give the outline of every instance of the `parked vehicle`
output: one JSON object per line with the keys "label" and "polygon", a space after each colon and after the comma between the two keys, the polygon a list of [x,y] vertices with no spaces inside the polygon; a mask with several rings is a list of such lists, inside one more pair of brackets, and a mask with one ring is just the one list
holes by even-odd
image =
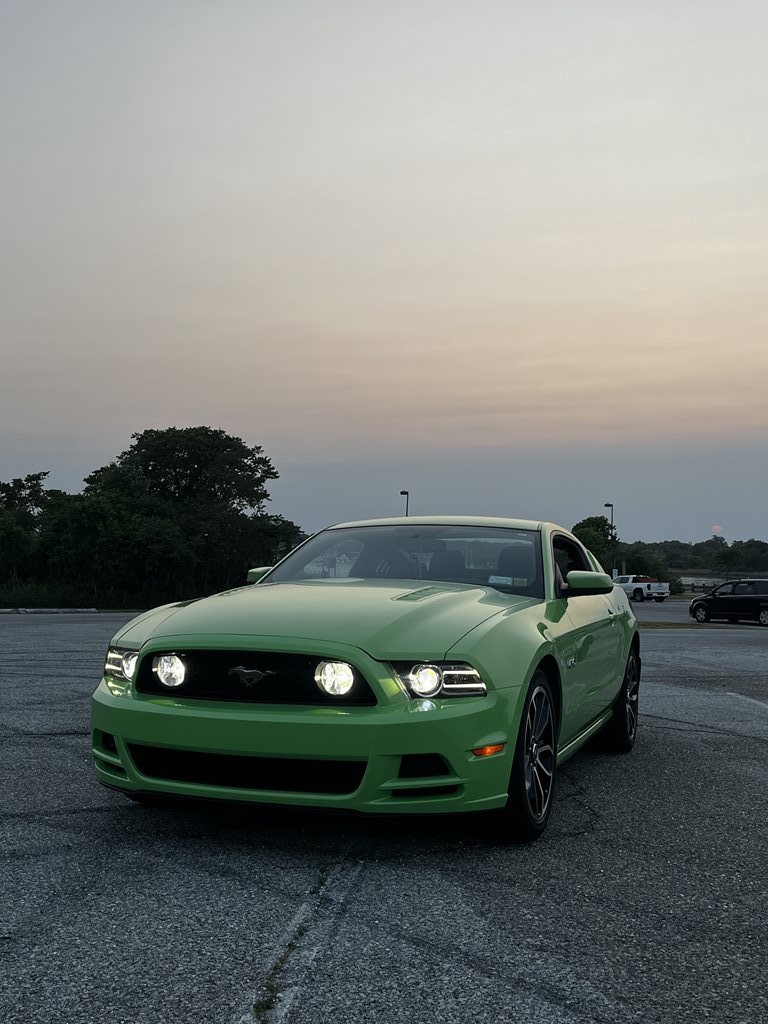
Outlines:
{"label": "parked vehicle", "polygon": [[624,590],[632,600],[639,602],[652,599],[658,602],[664,601],[670,595],[670,588],[669,583],[661,582],[652,577],[640,575],[625,575],[616,577],[614,582]]}
{"label": "parked vehicle", "polygon": [[331,527],[310,538],[275,567],[251,570],[255,585],[146,612],[120,629],[109,646],[103,676],[93,699],[93,755],[99,780],[144,804],[166,795],[412,815],[496,809],[502,835],[532,841],[544,830],[552,807],[557,768],[596,733],[607,749],[627,754],[635,743],[641,663],[637,623],[628,600],[575,537],[552,524],[495,518],[400,517]]}
{"label": "parked vehicle", "polygon": [[709,593],[693,599],[689,607],[689,613],[698,623],[704,623],[712,619],[719,619],[734,623],[741,620],[756,621],[764,626],[768,626],[768,579],[743,579],[725,583],[717,587]]}

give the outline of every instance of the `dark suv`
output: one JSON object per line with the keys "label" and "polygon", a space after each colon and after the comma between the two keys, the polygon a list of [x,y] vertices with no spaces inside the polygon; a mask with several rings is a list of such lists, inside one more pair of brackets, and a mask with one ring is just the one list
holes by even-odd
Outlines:
{"label": "dark suv", "polygon": [[725,583],[706,594],[691,601],[688,613],[697,621],[703,623],[713,619],[724,619],[734,624],[740,620],[758,621],[762,626],[768,626],[768,579],[744,579]]}

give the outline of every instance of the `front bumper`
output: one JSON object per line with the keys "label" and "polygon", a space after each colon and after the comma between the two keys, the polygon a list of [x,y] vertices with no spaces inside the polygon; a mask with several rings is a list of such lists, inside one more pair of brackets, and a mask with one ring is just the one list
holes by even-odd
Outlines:
{"label": "front bumper", "polygon": [[[399,814],[470,811],[498,808],[505,804],[522,695],[518,688],[493,691],[483,697],[426,701],[410,699],[374,707],[338,708],[274,705],[248,705],[158,697],[113,696],[103,679],[93,697],[93,754],[97,776],[106,785],[129,792]],[[326,783],[332,763],[344,770],[345,764],[359,772],[349,792],[323,792],[324,787],[339,790],[338,782]],[[498,743],[506,744],[500,754],[476,757],[471,749]],[[439,755],[445,766],[440,775],[431,771],[436,759],[412,758],[407,755]],[[413,769],[426,765],[426,775]],[[205,774],[213,764],[210,780]]]}

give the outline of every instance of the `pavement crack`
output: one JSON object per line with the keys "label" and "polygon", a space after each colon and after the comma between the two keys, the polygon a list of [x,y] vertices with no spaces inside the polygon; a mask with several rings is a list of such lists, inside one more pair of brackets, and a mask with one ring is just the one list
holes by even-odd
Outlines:
{"label": "pavement crack", "polygon": [[675,723],[671,725],[652,724],[647,727],[672,731],[722,736],[731,738],[746,739],[768,745],[768,741],[765,737],[742,733],[735,730],[729,730],[710,726],[705,723],[687,721],[641,712],[641,719],[652,719],[656,722],[664,722]]}
{"label": "pavement crack", "polygon": [[586,821],[581,827],[576,830],[557,832],[555,838],[558,839],[583,837],[593,834],[599,824],[603,819],[603,814],[588,801],[586,787],[570,774],[561,769],[559,773],[562,779],[568,783],[575,791],[558,796],[558,802],[564,803],[569,802],[573,803],[580,807],[591,816],[591,820]]}
{"label": "pavement crack", "polygon": [[[571,964],[558,960],[551,947],[528,941],[517,948],[512,948],[501,958],[488,955],[482,951],[462,947],[460,943],[445,947],[431,935],[421,935],[414,931],[395,927],[387,930],[387,934],[402,943],[428,955],[431,960],[438,958],[454,965],[460,964],[467,972],[472,972],[506,988],[533,995],[539,1005],[549,1009],[548,1020],[562,1020],[563,1011],[569,1020],[576,1019],[572,1016],[575,999],[584,1002],[584,990],[576,991]],[[607,996],[596,987],[589,987],[590,1024],[616,1024],[617,1008],[626,1002],[622,995]],[[543,948],[548,951],[549,970],[545,979],[531,972],[526,953],[530,950],[539,950]]]}
{"label": "pavement crack", "polygon": [[365,864],[363,857],[365,850],[361,844],[353,842],[344,852],[340,861],[333,866],[323,868],[307,892],[303,901],[286,928],[278,946],[278,952],[268,969],[263,983],[256,994],[248,1011],[239,1019],[238,1024],[279,1024],[286,1020],[291,1008],[313,969],[315,960],[336,929],[346,907],[347,898]]}

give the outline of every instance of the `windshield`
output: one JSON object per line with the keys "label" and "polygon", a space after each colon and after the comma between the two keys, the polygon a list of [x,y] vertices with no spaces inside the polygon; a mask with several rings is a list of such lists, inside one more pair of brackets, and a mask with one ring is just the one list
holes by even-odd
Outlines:
{"label": "windshield", "polygon": [[264,579],[269,583],[305,580],[352,579],[387,579],[431,581],[488,586],[500,591],[544,598],[540,536],[538,531],[496,527],[419,525],[329,528],[315,536],[294,552]]}

